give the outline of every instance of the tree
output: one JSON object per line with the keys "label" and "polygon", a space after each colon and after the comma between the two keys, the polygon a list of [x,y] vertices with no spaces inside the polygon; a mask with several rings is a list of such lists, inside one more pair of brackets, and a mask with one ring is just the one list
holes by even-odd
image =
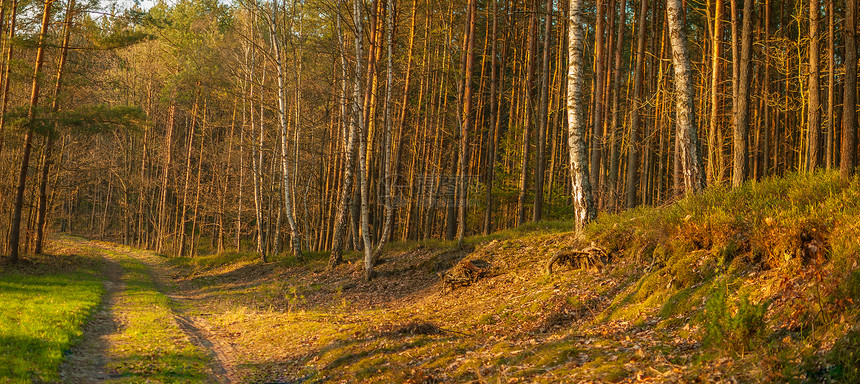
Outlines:
{"label": "tree", "polygon": [[545,152],[546,142],[546,133],[548,128],[549,83],[549,64],[551,32],[553,8],[552,0],[547,0],[545,9],[544,43],[541,70],[540,116],[538,121],[537,146],[535,180],[535,195],[533,205],[533,221],[540,221],[542,216],[544,197]]}
{"label": "tree", "polygon": [[636,206],[636,192],[638,183],[637,172],[639,155],[637,149],[639,142],[640,106],[642,95],[645,49],[646,14],[648,1],[644,0],[640,2],[639,20],[637,23],[636,61],[634,71],[634,75],[632,99],[630,110],[630,128],[626,180],[626,207],[629,209]]}
{"label": "tree", "polygon": [[809,0],[809,39],[808,62],[809,66],[808,81],[808,100],[807,139],[807,162],[806,166],[808,171],[812,171],[819,167],[821,158],[820,142],[820,132],[821,128],[820,115],[820,88],[819,49],[819,39],[818,26],[820,14],[820,5],[818,0]]}
{"label": "tree", "polygon": [[44,59],[45,43],[50,22],[53,0],[45,0],[42,15],[38,46],[35,62],[29,105],[25,126],[26,131],[24,141],[24,145],[13,208],[9,240],[9,262],[18,262],[19,254],[19,246],[21,215],[24,202],[24,194],[26,186],[33,137],[38,105],[40,88],[39,77]]}
{"label": "tree", "polygon": [[687,47],[687,39],[684,28],[681,4],[681,0],[667,0],[667,8],[668,24],[672,49],[672,60],[675,78],[676,100],[676,126],[685,191],[689,194],[695,194],[704,188],[705,183],[701,157],[699,151],[697,131],[695,120],[694,99],[691,64]]}
{"label": "tree", "polygon": [[353,0],[353,14],[355,29],[355,71],[353,83],[353,117],[357,122],[357,127],[359,138],[358,160],[359,174],[359,184],[361,204],[360,209],[360,228],[364,251],[364,264],[365,280],[372,279],[374,263],[373,254],[369,231],[368,174],[368,165],[366,161],[367,147],[367,134],[363,110],[362,74],[363,41],[364,33],[361,0]]}
{"label": "tree", "polygon": [[462,247],[465,234],[466,220],[466,208],[467,186],[466,177],[468,158],[468,142],[469,132],[472,128],[472,82],[474,62],[474,52],[475,22],[477,14],[477,9],[476,0],[469,0],[468,9],[469,20],[468,25],[465,74],[463,79],[464,89],[462,107],[462,123],[460,126],[460,135],[458,171],[458,188],[459,192],[458,211],[458,226],[457,237],[458,247]]}
{"label": "tree", "polygon": [[840,175],[844,178],[850,178],[854,173],[856,153],[857,120],[856,111],[857,89],[857,57],[856,34],[856,0],[846,0],[846,8],[844,32],[845,46],[845,80],[843,98],[841,154],[840,165]]}
{"label": "tree", "polygon": [[589,176],[588,160],[585,140],[586,122],[584,116],[585,108],[583,108],[584,68],[583,47],[584,29],[583,0],[571,0],[569,10],[568,77],[567,101],[569,162],[572,185],[572,192],[575,214],[575,220],[577,231],[582,231],[585,225],[595,218],[596,214]]}
{"label": "tree", "polygon": [[[739,56],[737,50],[738,43],[737,22],[737,13],[736,4],[738,0],[732,0],[732,29],[733,67],[733,89],[734,93],[733,102],[733,166],[732,187],[738,187],[746,180],[748,171],[747,163],[749,120],[749,97],[751,45],[752,34],[751,17],[753,12],[752,0],[744,0],[743,21],[741,40],[741,51]],[[673,50],[675,45],[673,39]]]}
{"label": "tree", "polygon": [[[335,14],[336,26],[340,51],[341,81],[342,82],[340,104],[342,132],[342,140],[344,165],[338,206],[336,213],[331,251],[327,268],[332,269],[342,262],[343,239],[348,219],[348,211],[352,193],[353,171],[356,156],[355,149],[357,120],[353,118],[347,121],[347,97],[348,89],[346,53],[343,41],[340,14]],[[342,4],[342,0],[338,4],[338,11]],[[354,111],[351,116],[356,116]]]}
{"label": "tree", "polygon": [[722,40],[720,36],[722,32],[722,20],[723,0],[715,0],[714,3],[713,29],[711,31],[711,74],[710,113],[708,143],[708,154],[707,177],[708,181],[712,184],[719,184],[718,175],[721,173],[717,171],[716,166],[718,157],[722,158],[722,146],[717,143],[717,133],[719,129],[720,95],[720,60],[722,48]]}
{"label": "tree", "polygon": [[[58,125],[55,121],[54,127],[56,131],[48,134],[46,140],[43,156],[43,163],[40,178],[38,208],[34,251],[37,255],[42,253],[47,211],[47,193],[48,177],[52,162],[52,150],[54,143],[54,138]],[[76,12],[75,7],[75,0],[70,0],[67,5],[66,14],[63,29],[63,38],[60,57],[56,72],[56,79],[51,108],[51,112],[55,114],[59,109],[59,99],[63,82],[63,76],[67,58],[73,18]]]}

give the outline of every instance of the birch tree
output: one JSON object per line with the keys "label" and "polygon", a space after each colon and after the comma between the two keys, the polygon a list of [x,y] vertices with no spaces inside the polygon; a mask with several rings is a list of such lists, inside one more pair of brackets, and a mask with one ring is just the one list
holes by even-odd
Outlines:
{"label": "birch tree", "polygon": [[[347,226],[349,209],[352,195],[353,173],[356,155],[355,151],[356,129],[357,120],[348,116],[347,105],[348,81],[347,63],[340,15],[335,15],[339,49],[340,49],[341,85],[341,93],[340,108],[342,131],[342,141],[344,165],[344,171],[341,185],[340,196],[336,213],[331,251],[327,268],[332,269],[342,262],[344,236]],[[343,2],[342,0],[338,4],[338,12]],[[353,111],[352,116],[356,116]]]}
{"label": "birch tree", "polygon": [[568,118],[568,133],[569,161],[576,226],[577,231],[582,231],[585,225],[596,217],[596,211],[589,176],[587,149],[585,140],[586,126],[583,89],[585,80],[583,51],[584,29],[583,0],[570,0],[569,15],[568,68],[567,108]]}
{"label": "birch tree", "polygon": [[694,89],[690,57],[687,48],[687,38],[684,29],[681,0],[667,0],[667,7],[668,25],[672,49],[672,59],[674,71],[676,96],[676,135],[679,145],[681,164],[685,190],[686,194],[697,193],[705,187],[705,181],[699,149],[694,106]]}

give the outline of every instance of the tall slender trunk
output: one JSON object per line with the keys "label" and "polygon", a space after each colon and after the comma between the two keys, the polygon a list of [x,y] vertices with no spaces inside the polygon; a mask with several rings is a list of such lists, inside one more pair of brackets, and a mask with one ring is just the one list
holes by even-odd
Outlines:
{"label": "tall slender trunk", "polygon": [[285,48],[276,28],[276,20],[272,20],[270,27],[270,34],[272,47],[275,53],[275,64],[277,76],[278,102],[278,115],[280,128],[281,150],[281,156],[280,160],[282,171],[282,183],[285,214],[290,228],[291,243],[291,252],[297,259],[302,260],[301,245],[301,241],[298,230],[294,212],[293,201],[291,193],[291,179],[288,159],[287,118],[288,110],[286,88],[286,58],[284,55]]}
{"label": "tall slender trunk", "polygon": [[545,159],[546,135],[548,127],[549,99],[549,63],[553,5],[552,0],[547,0],[545,8],[544,43],[543,47],[541,89],[540,102],[540,116],[537,128],[537,146],[535,180],[535,193],[533,207],[533,221],[540,221],[542,216],[544,197]]}
{"label": "tall slender trunk", "polygon": [[522,153],[522,158],[520,178],[520,188],[518,197],[516,226],[521,226],[525,221],[525,210],[528,184],[530,149],[531,145],[530,138],[531,127],[533,123],[533,93],[534,83],[537,24],[537,18],[534,12],[537,10],[537,0],[532,2],[532,10],[529,21],[528,39],[527,62],[526,74],[524,107]]}
{"label": "tall slender trunk", "polygon": [[[5,67],[4,67],[2,83],[3,83],[2,102],[0,108],[0,154],[2,154],[3,148],[3,137],[2,133],[5,126],[5,117],[7,110],[9,96],[11,71],[14,48],[13,39],[15,38],[17,17],[18,0],[11,0],[11,12],[9,18],[9,24],[7,41]],[[0,19],[0,24],[2,24],[2,19]]]}
{"label": "tall slender trunk", "polygon": [[593,94],[592,125],[590,145],[591,149],[590,170],[590,182],[596,204],[600,206],[601,194],[600,178],[602,150],[603,144],[603,117],[604,113],[603,92],[605,75],[604,70],[604,56],[605,14],[605,0],[596,0],[596,16],[594,54],[594,73]]}
{"label": "tall slender trunk", "polygon": [[485,235],[490,233],[492,229],[493,205],[493,194],[492,190],[495,173],[496,155],[495,138],[497,134],[496,126],[499,120],[497,114],[499,108],[497,96],[498,75],[497,62],[498,2],[492,1],[492,30],[490,39],[491,49],[491,68],[490,91],[490,115],[488,127],[489,131],[488,136],[488,143],[487,160],[488,158],[485,198],[485,206],[483,226],[483,232]]}
{"label": "tall slender trunk", "polygon": [[[346,231],[351,201],[353,177],[353,171],[355,160],[355,144],[357,119],[347,117],[348,82],[347,63],[342,29],[339,16],[336,16],[336,27],[340,52],[341,78],[341,90],[342,94],[340,104],[342,141],[344,164],[343,168],[344,172],[341,184],[339,201],[336,216],[331,251],[327,268],[332,269],[342,262],[343,238]],[[338,10],[343,2],[342,0],[338,4]],[[361,81],[354,78],[354,82]],[[356,111],[352,111],[353,118]]]}
{"label": "tall slender trunk", "polygon": [[634,72],[633,91],[633,99],[630,110],[630,134],[626,178],[626,208],[630,209],[637,205],[637,200],[636,191],[639,180],[637,173],[639,166],[639,156],[637,148],[639,144],[639,135],[640,113],[642,94],[645,48],[645,34],[646,26],[647,0],[641,0],[640,5],[639,20],[637,23],[637,31],[636,60]]}
{"label": "tall slender trunk", "polygon": [[[680,158],[686,194],[695,194],[704,188],[705,181],[699,149],[694,106],[694,91],[690,58],[687,49],[687,38],[684,30],[683,15],[681,0],[667,0],[667,7],[668,25],[672,48],[673,67],[675,76],[677,141],[679,142]],[[749,4],[750,0],[745,0]]]}
{"label": "tall slender trunk", "polygon": [[825,147],[825,167],[829,170],[834,164],[834,140],[835,118],[835,55],[834,48],[835,44],[834,39],[834,0],[827,0],[828,14],[828,45],[827,50],[828,64],[827,117]]}
{"label": "tall slender trunk", "polygon": [[620,93],[622,53],[624,45],[627,10],[626,0],[620,0],[620,17],[617,26],[617,35],[615,43],[614,62],[614,68],[612,74],[612,91],[610,132],[611,136],[610,143],[611,147],[610,152],[609,169],[607,181],[607,187],[609,194],[609,203],[606,207],[613,212],[620,205],[617,185],[619,176],[620,160],[621,131],[619,125],[619,116],[621,115],[620,98]]}
{"label": "tall slender trunk", "polygon": [[393,0],[387,0],[387,6],[388,10],[386,20],[387,57],[386,62],[386,91],[383,108],[385,129],[384,133],[383,148],[384,185],[385,191],[384,201],[385,209],[385,214],[382,232],[376,249],[374,258],[377,258],[379,253],[387,242],[392,230],[394,217],[393,192],[392,184],[397,181],[396,168],[392,164],[392,136],[393,132],[391,110],[391,103],[393,83],[393,52],[394,14],[395,12]]}
{"label": "tall slender trunk", "polygon": [[367,178],[368,165],[366,161],[367,149],[367,134],[364,115],[362,110],[363,102],[362,83],[362,74],[363,38],[364,32],[361,0],[353,0],[353,8],[355,31],[355,72],[353,84],[353,117],[357,122],[357,128],[359,136],[359,185],[361,202],[360,215],[361,236],[364,250],[364,265],[365,279],[370,280],[373,274],[373,251],[370,238],[369,225],[368,183]]}
{"label": "tall slender trunk", "polygon": [[[34,253],[38,254],[42,254],[47,211],[47,188],[49,171],[52,164],[52,150],[55,136],[59,133],[57,132],[58,124],[55,123],[55,132],[51,133],[47,135],[45,147],[43,151],[43,164],[41,172],[39,190],[39,195]],[[72,20],[75,14],[75,0],[70,0],[67,5],[66,14],[63,30],[63,39],[61,50],[60,59],[57,68],[56,79],[51,108],[51,113],[56,113],[59,108],[59,97],[61,92],[63,75],[66,62],[71,31],[71,26]]]}
{"label": "tall slender trunk", "polygon": [[[751,49],[751,18],[753,11],[752,0],[744,0],[743,21],[741,40],[741,51],[738,59],[733,59],[733,70],[735,75],[733,83],[735,96],[734,100],[733,123],[733,166],[732,183],[733,187],[738,187],[746,180],[748,172],[747,162],[749,119],[749,82]],[[733,28],[733,54],[737,54],[737,13],[734,6],[738,0],[732,0],[733,10],[732,20]]]}
{"label": "tall slender trunk", "polygon": [[582,231],[587,223],[594,219],[596,212],[589,177],[589,173],[587,149],[585,140],[586,124],[583,89],[585,80],[583,51],[584,29],[583,0],[570,0],[569,16],[568,69],[568,82],[567,97],[569,161],[572,185],[572,195],[574,204],[576,228],[578,232]]}
{"label": "tall slender trunk", "polygon": [[819,36],[818,27],[820,15],[820,5],[819,0],[809,0],[809,41],[808,58],[809,62],[808,85],[808,105],[807,136],[807,162],[806,167],[808,171],[812,171],[819,167],[821,162],[820,135],[821,128],[820,115],[820,94],[819,43]]}
{"label": "tall slender trunk", "polygon": [[473,86],[472,82],[474,62],[474,46],[475,28],[477,13],[477,0],[469,0],[468,7],[468,27],[465,74],[463,79],[464,89],[462,105],[463,109],[461,113],[462,119],[459,148],[458,165],[458,187],[459,191],[458,212],[458,220],[457,239],[458,247],[462,247],[465,235],[466,219],[466,201],[467,193],[466,170],[468,162],[468,138],[469,132],[472,128],[472,106]]}
{"label": "tall slender trunk", "polygon": [[18,178],[9,238],[9,261],[14,263],[18,261],[21,214],[24,202],[24,191],[25,191],[34,131],[32,127],[36,119],[36,111],[38,107],[39,95],[39,77],[44,59],[44,45],[50,22],[50,14],[53,2],[52,0],[45,0],[39,36],[39,40],[34,69],[29,106],[27,117],[27,123],[20,172]]}
{"label": "tall slender trunk", "polygon": [[856,34],[856,0],[846,0],[846,11],[844,31],[845,47],[845,79],[843,99],[842,128],[842,134],[840,168],[840,176],[847,179],[854,174],[856,152],[857,128],[856,103],[857,97],[857,57]]}
{"label": "tall slender trunk", "polygon": [[[265,246],[264,247],[266,235],[263,220],[262,182],[263,168],[263,146],[265,130],[264,127],[265,120],[264,111],[264,105],[262,101],[263,90],[261,86],[260,92],[259,127],[259,135],[256,135],[256,129],[252,131],[256,136],[257,143],[252,146],[253,183],[254,191],[254,195],[257,239],[256,248],[256,252],[260,253],[264,262],[266,261]],[[265,84],[266,70],[261,68],[261,84]],[[252,128],[254,126],[252,118]]]}
{"label": "tall slender trunk", "polygon": [[714,21],[711,33],[712,46],[711,55],[710,113],[708,141],[707,181],[712,184],[718,184],[722,181],[717,177],[721,174],[717,168],[718,158],[722,158],[722,143],[717,142],[719,128],[719,116],[721,104],[720,95],[720,76],[721,72],[720,67],[720,60],[722,48],[722,20],[723,0],[715,0]]}
{"label": "tall slender trunk", "polygon": [[159,208],[158,235],[156,239],[156,252],[161,253],[164,251],[165,241],[167,237],[168,227],[167,190],[168,185],[172,155],[172,138],[175,121],[175,112],[176,108],[175,101],[175,93],[172,91],[170,105],[168,111],[168,120],[166,126],[166,133],[164,139],[164,156],[163,167],[161,177],[161,187],[159,201]]}
{"label": "tall slender trunk", "polygon": [[191,122],[188,134],[186,151],[185,174],[183,186],[182,208],[178,226],[179,228],[179,245],[178,256],[186,256],[186,242],[187,232],[186,228],[188,205],[188,196],[192,171],[191,164],[196,126],[196,121],[198,110],[198,101],[196,95],[192,109],[191,118]]}

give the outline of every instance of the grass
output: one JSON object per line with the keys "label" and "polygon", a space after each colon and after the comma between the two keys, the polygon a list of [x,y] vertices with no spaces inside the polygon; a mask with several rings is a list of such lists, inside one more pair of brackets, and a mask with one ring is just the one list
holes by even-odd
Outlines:
{"label": "grass", "polygon": [[106,368],[114,373],[115,378],[111,379],[110,383],[195,383],[210,381],[209,357],[206,352],[194,345],[182,329],[174,316],[175,303],[158,290],[148,267],[139,261],[114,251],[104,250],[110,257],[119,261],[124,270],[122,280],[126,289],[119,295],[114,315],[123,323],[120,333],[110,335],[109,361]]}
{"label": "grass", "polygon": [[82,335],[82,327],[89,315],[100,303],[103,291],[103,287],[99,272],[99,264],[95,259],[84,256],[59,255],[46,257],[27,257],[20,266],[11,267],[0,273],[0,363],[0,382],[21,383],[52,381],[58,380],[58,370],[64,354]]}

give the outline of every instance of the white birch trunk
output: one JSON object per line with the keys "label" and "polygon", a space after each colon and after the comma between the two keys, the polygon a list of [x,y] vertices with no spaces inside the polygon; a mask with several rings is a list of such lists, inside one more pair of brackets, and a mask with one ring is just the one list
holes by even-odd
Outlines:
{"label": "white birch trunk", "polygon": [[567,101],[569,160],[572,183],[572,194],[575,212],[576,231],[581,231],[588,222],[594,219],[596,215],[589,175],[587,150],[585,140],[586,122],[583,104],[583,90],[585,81],[583,59],[584,20],[583,13],[583,0],[570,0],[569,18],[568,65],[568,78]]}
{"label": "white birch trunk", "polygon": [[691,63],[687,49],[687,40],[682,21],[680,0],[667,0],[667,6],[668,24],[671,42],[676,93],[676,115],[677,139],[680,145],[679,147],[685,188],[685,193],[696,193],[704,188],[705,183],[702,168],[702,161],[699,149],[694,107],[694,91],[692,77]]}

